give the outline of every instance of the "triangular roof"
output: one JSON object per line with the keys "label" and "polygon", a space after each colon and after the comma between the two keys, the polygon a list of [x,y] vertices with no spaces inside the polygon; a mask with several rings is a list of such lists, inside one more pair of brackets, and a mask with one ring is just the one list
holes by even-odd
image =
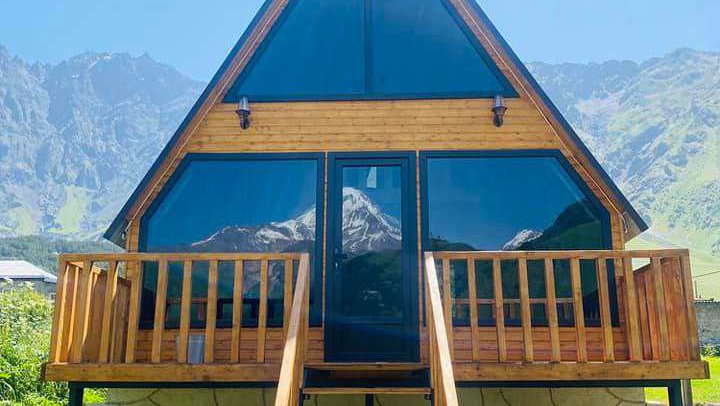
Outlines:
{"label": "triangular roof", "polygon": [[[267,83],[276,78],[284,72],[293,80],[298,81],[297,71],[282,70],[297,67],[291,57],[301,55],[296,52],[290,55],[291,60],[277,60],[278,50],[293,48],[293,42],[283,30],[296,24],[295,18],[311,11],[310,16],[320,11],[305,6],[335,3],[324,0],[266,0],[262,7],[171,139],[105,234],[106,238],[123,247],[121,235],[127,229],[129,219],[134,217],[148,199],[154,186],[173,168],[172,163],[179,156],[188,139],[214,105],[226,101],[234,101],[248,94],[258,100],[306,100],[489,97],[494,93],[513,96],[516,91],[523,93],[540,111],[589,175],[595,180],[623,216],[627,227],[626,236],[630,239],[648,228],[646,224],[587,148],[576,133],[474,0],[412,0],[429,8],[441,4],[475,51],[475,55],[457,48],[462,55],[452,62],[465,61],[471,68],[465,75],[452,71],[452,76],[440,81],[441,87],[416,86],[413,92],[390,88],[378,93],[381,81],[368,65],[368,55],[383,55],[391,59],[398,49],[370,50],[375,42],[365,40],[362,77],[363,85],[357,85],[356,78],[333,78],[339,85],[339,92],[326,87],[324,94],[317,81],[307,80],[311,86],[304,89],[304,99],[296,93],[281,94]],[[413,66],[398,61],[401,76],[412,76],[413,72],[408,73]],[[364,5],[378,3],[378,0],[341,0],[349,4]],[[362,5],[363,21],[367,22],[370,14],[379,10]],[[436,6],[432,15],[443,24],[448,22]],[[259,65],[270,68],[275,77],[263,77],[263,69]],[[507,88],[506,74],[511,75],[516,87]],[[277,51],[272,43],[272,38],[281,38],[281,44]],[[502,69],[487,55],[491,53],[503,64]],[[442,75],[443,69],[431,68],[420,73],[435,72]],[[386,77],[397,78],[399,72],[385,72]],[[359,10],[350,10],[347,18],[353,18]],[[408,0],[387,0],[388,4],[400,1],[407,6]],[[459,86],[467,86],[470,92],[457,91]],[[416,52],[411,52],[407,59],[419,58]],[[473,73],[484,79],[480,82],[474,81]],[[319,72],[324,75],[333,71],[322,68]],[[320,45],[320,49],[327,51],[328,42]],[[316,29],[304,24],[306,30]],[[311,70],[306,69],[302,74],[308,75]],[[461,41],[461,37],[456,35],[454,40]],[[492,91],[483,91],[483,86]],[[384,20],[376,24],[383,26]]]}

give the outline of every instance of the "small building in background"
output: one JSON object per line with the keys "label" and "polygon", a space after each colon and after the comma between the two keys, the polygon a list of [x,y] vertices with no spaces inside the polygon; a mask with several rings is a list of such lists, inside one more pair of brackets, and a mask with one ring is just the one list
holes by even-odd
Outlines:
{"label": "small building in background", "polygon": [[57,281],[56,276],[24,260],[0,260],[0,290],[5,289],[7,285],[1,283],[5,281],[11,281],[17,283],[23,283],[27,282],[32,284],[35,290],[52,298],[54,298]]}

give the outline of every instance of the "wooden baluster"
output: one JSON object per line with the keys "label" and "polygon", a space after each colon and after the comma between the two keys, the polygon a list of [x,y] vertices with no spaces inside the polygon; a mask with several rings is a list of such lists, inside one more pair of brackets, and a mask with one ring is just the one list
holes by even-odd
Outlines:
{"label": "wooden baluster", "polygon": [[265,362],[266,328],[267,324],[268,277],[268,260],[264,258],[261,262],[261,274],[260,285],[258,326],[257,335],[257,363],[261,364]]}
{"label": "wooden baluster", "polygon": [[545,281],[547,296],[546,308],[547,306],[548,323],[551,346],[551,362],[561,362],[560,340],[559,333],[559,327],[557,309],[556,288],[554,274],[554,263],[552,258],[545,258],[544,261]]}
{"label": "wooden baluster", "polygon": [[453,327],[452,304],[453,304],[452,291],[452,285],[451,281],[452,277],[451,272],[451,264],[449,258],[444,258],[442,262],[443,294],[442,298],[443,302],[443,309],[447,333],[451,356],[454,361],[454,350]]}
{"label": "wooden baluster", "polygon": [[624,295],[626,310],[626,322],[628,346],[630,361],[642,361],[642,350],[640,338],[637,292],[635,287],[634,274],[632,264],[632,257],[626,256],[622,258],[623,265]]}
{"label": "wooden baluster", "polygon": [[507,347],[505,327],[504,308],[504,299],[502,281],[501,260],[496,257],[493,261],[493,280],[496,327],[497,338],[498,358],[498,362],[507,362]]}
{"label": "wooden baluster", "polygon": [[162,345],[165,320],[166,300],[168,281],[168,261],[165,259],[159,261],[157,285],[156,286],[156,296],[154,318],[154,325],[152,337],[151,362],[154,363],[161,363]]}
{"label": "wooden baluster", "polygon": [[58,262],[58,267],[56,293],[54,308],[54,314],[51,337],[50,352],[49,359],[51,363],[56,363],[61,362],[62,346],[63,342],[65,315],[65,310],[68,293],[67,290],[68,289],[69,269],[68,263],[61,258]]}
{"label": "wooden baluster", "polygon": [[106,285],[104,301],[100,348],[99,363],[108,363],[110,354],[111,335],[116,333],[111,331],[112,319],[115,315],[115,310],[118,278],[117,269],[118,265],[117,261],[109,261],[108,265]]}
{"label": "wooden baluster", "polygon": [[134,262],[134,276],[130,277],[131,289],[128,314],[128,328],[126,348],[125,359],[125,363],[135,363],[136,351],[137,332],[139,325],[139,321],[141,300],[143,277],[143,261]]}
{"label": "wooden baluster", "polygon": [[286,339],[287,335],[288,327],[292,304],[293,271],[293,259],[286,259],[284,263],[284,288],[283,297],[284,301],[283,312],[283,339]]}
{"label": "wooden baluster", "polygon": [[91,280],[93,261],[85,261],[80,272],[80,279],[78,285],[77,301],[73,342],[71,363],[79,363],[83,362],[85,354],[85,347],[88,329],[92,289],[93,285]]}
{"label": "wooden baluster", "polygon": [[586,338],[582,291],[581,282],[580,263],[579,258],[575,257],[570,260],[571,268],[571,277],[573,297],[573,303],[575,324],[577,345],[577,362],[587,362],[587,353]]}
{"label": "wooden baluster", "polygon": [[218,261],[213,260],[209,262],[208,285],[207,310],[205,333],[204,363],[214,363],[215,338],[217,311],[217,298],[218,276]]}
{"label": "wooden baluster", "polygon": [[193,261],[184,261],[183,266],[183,280],[181,302],[181,307],[180,324],[178,340],[178,351],[177,355],[179,363],[188,363],[188,357],[189,337],[191,320],[192,298],[192,273]]}
{"label": "wooden baluster", "polygon": [[302,356],[304,362],[308,360],[309,341],[310,317],[310,304],[311,278],[310,276],[311,272],[309,268],[310,264],[309,255],[303,254],[300,261],[300,267],[307,268],[304,272],[298,274],[305,274],[306,283],[304,303],[304,312],[305,320],[303,325],[304,335],[303,349]]}
{"label": "wooden baluster", "polygon": [[68,362],[71,361],[75,327],[77,317],[78,291],[80,278],[82,271],[80,267],[73,263],[69,263],[68,277],[71,277],[72,283],[72,291],[69,297],[70,304],[69,305],[69,313],[66,322],[62,324],[68,330],[64,338],[67,340],[66,346],[61,351],[63,358],[67,359]]}
{"label": "wooden baluster", "polygon": [[680,261],[683,283],[683,290],[685,301],[685,311],[687,312],[688,322],[688,337],[689,353],[691,357],[691,360],[701,360],[698,334],[698,330],[695,306],[694,305],[694,293],[689,254],[684,255],[680,256]]}
{"label": "wooden baluster", "polygon": [[241,260],[235,261],[233,294],[233,319],[232,323],[231,356],[231,363],[239,363],[241,335],[243,310],[243,261]]}
{"label": "wooden baluster", "polygon": [[518,258],[518,275],[520,296],[521,308],[521,320],[523,339],[523,347],[524,361],[530,363],[534,361],[532,331],[532,317],[529,296],[529,286],[527,270],[527,260],[524,258]]}
{"label": "wooden baluster", "polygon": [[480,349],[479,345],[480,341],[480,335],[478,319],[477,298],[476,276],[475,261],[472,257],[467,259],[468,279],[468,293],[470,312],[471,338],[472,358],[476,362],[480,361]]}
{"label": "wooden baluster", "polygon": [[614,362],[615,359],[614,354],[613,329],[611,315],[611,306],[609,293],[607,267],[607,259],[602,257],[597,259],[597,271],[598,291],[600,310],[601,324],[603,335],[603,362]]}
{"label": "wooden baluster", "polygon": [[651,260],[651,264],[653,285],[655,293],[655,299],[659,338],[658,340],[660,352],[660,361],[670,361],[670,350],[669,335],[667,315],[667,311],[665,303],[664,285],[663,278],[663,270],[660,258],[654,257]]}

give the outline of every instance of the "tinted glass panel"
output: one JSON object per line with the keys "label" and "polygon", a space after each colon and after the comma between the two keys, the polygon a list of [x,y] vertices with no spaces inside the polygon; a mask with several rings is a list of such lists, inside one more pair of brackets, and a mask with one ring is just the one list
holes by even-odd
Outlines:
{"label": "tinted glass panel", "polygon": [[252,101],[283,100],[370,99],[432,97],[491,97],[497,94],[516,96],[515,91],[461,19],[445,0],[291,0],[282,16],[244,71],[235,82],[225,98],[225,102],[237,102],[245,95]]}
{"label": "tinted glass panel", "polygon": [[[605,249],[608,230],[607,215],[578,184],[556,157],[478,157],[429,158],[427,162],[427,184],[429,235],[430,251],[454,251],[473,250],[492,251]],[[505,302],[506,324],[519,325],[519,294],[517,261],[502,261],[502,282]],[[591,326],[599,324],[596,266],[595,261],[581,261],[582,290],[587,324]],[[561,325],[573,325],[573,319],[568,261],[555,261],[554,268]],[[492,281],[490,265],[478,263],[477,273],[480,324],[487,324],[490,308],[482,308],[482,301],[492,292],[486,284]],[[531,299],[545,299],[544,263],[540,261],[528,261],[529,294]],[[533,303],[532,310],[533,325],[542,325],[548,323],[544,304]],[[616,317],[615,284],[612,263],[608,265],[612,312]],[[456,317],[455,324],[467,324],[463,317]],[[467,294],[460,289],[453,289],[460,298]]]}
{"label": "tinted glass panel", "polygon": [[[192,160],[170,185],[168,193],[162,196],[142,220],[143,233],[142,244],[147,252],[307,252],[311,254],[311,264],[313,268],[311,305],[314,320],[319,320],[320,311],[321,282],[314,259],[316,236],[316,210],[318,161],[313,160]],[[243,324],[257,325],[259,302],[260,262],[246,261],[244,265],[243,302]],[[193,296],[191,316],[193,326],[204,327],[209,263],[201,261],[193,262],[192,289]],[[273,326],[282,325],[284,262],[270,261],[269,268],[268,325]],[[230,262],[219,262],[218,306],[218,326],[230,325],[232,318],[232,291],[234,279],[234,264]],[[182,262],[169,265],[167,327],[177,326],[179,321],[179,300],[182,289]],[[148,263],[144,265],[143,317],[144,325],[152,325],[157,269],[157,263]]]}
{"label": "tinted glass panel", "polygon": [[340,265],[339,271],[342,275],[341,317],[403,318],[403,292],[401,259],[402,253],[402,238],[401,209],[402,205],[401,166],[368,167],[343,167],[342,245],[339,253]]}
{"label": "tinted glass panel", "polygon": [[363,0],[300,0],[290,2],[290,10],[283,14],[288,18],[275,28],[277,32],[269,37],[271,41],[254,60],[254,64],[248,67],[246,76],[241,76],[230,91],[228,99],[237,99],[246,95],[252,100],[261,99],[267,96],[297,96],[348,95],[362,93],[365,85],[363,27],[364,21]]}
{"label": "tinted glass panel", "polygon": [[371,24],[369,29],[372,40],[371,77],[372,92],[383,94],[410,94],[421,93],[434,94],[453,93],[458,94],[479,92],[489,95],[504,93],[505,87],[470,39],[457,23],[442,0],[372,0]]}

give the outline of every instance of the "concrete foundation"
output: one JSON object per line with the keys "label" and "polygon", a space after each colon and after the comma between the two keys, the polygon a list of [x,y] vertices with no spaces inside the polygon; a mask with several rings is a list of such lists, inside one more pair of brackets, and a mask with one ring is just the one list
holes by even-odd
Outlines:
{"label": "concrete foundation", "polygon": [[[459,388],[460,405],[486,406],[624,406],[645,404],[643,389],[632,388],[556,389],[489,389]],[[273,406],[275,389],[123,389],[122,389],[111,389],[107,405],[124,406],[229,406],[233,405],[254,406]],[[351,395],[325,396],[313,396],[303,404],[307,406],[366,406],[365,396]],[[419,396],[378,395],[374,397],[374,406],[429,406],[430,402]]]}

